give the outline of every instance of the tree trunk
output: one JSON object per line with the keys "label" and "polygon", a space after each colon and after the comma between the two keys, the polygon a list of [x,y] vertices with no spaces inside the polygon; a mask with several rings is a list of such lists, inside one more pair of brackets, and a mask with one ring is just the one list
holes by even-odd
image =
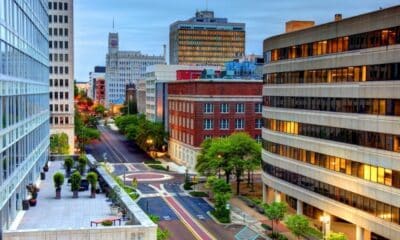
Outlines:
{"label": "tree trunk", "polygon": [[236,190],[238,196],[240,193],[240,184],[241,178],[240,180],[241,176],[241,172],[238,172],[236,176],[237,180],[236,178]]}
{"label": "tree trunk", "polygon": [[272,219],[271,221],[272,233],[274,233],[274,221]]}
{"label": "tree trunk", "polygon": [[228,183],[229,185],[230,181],[230,172],[225,172],[226,179],[226,183]]}
{"label": "tree trunk", "polygon": [[250,184],[251,177],[250,173],[250,170],[248,170],[247,174],[248,172],[247,176],[248,174],[247,179],[247,185],[249,188]]}

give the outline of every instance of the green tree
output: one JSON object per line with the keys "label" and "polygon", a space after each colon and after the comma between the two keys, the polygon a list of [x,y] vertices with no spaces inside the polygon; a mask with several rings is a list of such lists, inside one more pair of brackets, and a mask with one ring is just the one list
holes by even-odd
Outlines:
{"label": "green tree", "polygon": [[287,206],[285,203],[281,202],[273,202],[272,204],[268,205],[264,205],[265,214],[272,223],[272,232],[274,232],[274,223],[279,223],[279,221],[283,220],[284,217],[287,211]]}
{"label": "green tree", "polygon": [[124,115],[133,115],[138,113],[137,102],[134,100],[130,100],[132,101],[125,102],[123,107],[121,109],[121,113]]}
{"label": "green tree", "polygon": [[343,233],[337,232],[333,232],[331,231],[328,236],[327,240],[346,240],[348,239],[346,235]]}
{"label": "green tree", "polygon": [[214,216],[218,218],[220,221],[225,223],[230,222],[230,210],[226,207],[231,197],[231,189],[230,185],[223,180],[215,177],[209,177],[207,180],[206,187],[210,189],[213,194],[215,203],[214,207],[215,209],[213,212]]}
{"label": "green tree", "polygon": [[221,171],[223,171],[225,175],[226,181],[228,183],[232,174],[236,176],[236,193],[240,195],[240,186],[241,178],[245,172],[253,169],[260,165],[261,161],[261,146],[246,133],[235,133],[226,138],[216,138],[209,140],[207,140],[201,145],[202,149],[197,159],[196,170],[202,174],[208,176],[216,175],[220,176]]}
{"label": "green tree", "polygon": [[106,110],[105,106],[101,104],[99,104],[95,106],[94,109],[95,113],[99,116],[104,116],[104,114]]}
{"label": "green tree", "polygon": [[[165,240],[169,239],[170,235],[171,235],[169,231],[166,228],[165,230],[160,228],[159,226],[157,229],[157,240]],[[160,219],[160,217],[155,215],[149,215],[149,217],[154,223],[158,224],[158,223]]]}
{"label": "green tree", "polygon": [[50,137],[50,149],[51,153],[55,154],[59,154],[64,155],[69,153],[69,149],[68,136],[66,133],[62,133],[58,134],[52,134]]}
{"label": "green tree", "polygon": [[302,215],[299,215],[295,214],[297,215],[292,215],[288,216],[285,222],[286,225],[289,230],[299,239],[302,237],[311,236],[319,238],[321,238],[322,234],[316,229],[311,227],[308,218]]}

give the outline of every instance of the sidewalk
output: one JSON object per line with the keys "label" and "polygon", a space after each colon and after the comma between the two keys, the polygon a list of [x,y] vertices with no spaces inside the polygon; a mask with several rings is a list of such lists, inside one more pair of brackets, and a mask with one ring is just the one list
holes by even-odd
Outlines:
{"label": "sidewalk", "polygon": [[[265,229],[260,225],[263,223],[272,226],[271,222],[265,215],[261,214],[253,208],[251,208],[242,201],[236,197],[234,197],[230,200],[231,208],[231,214],[232,212],[231,218],[233,223],[243,224],[247,224],[249,228],[255,231],[267,239],[271,239],[265,235]],[[274,225],[275,230],[279,231],[279,232],[288,237],[288,240],[295,239],[287,228],[281,223]]]}
{"label": "sidewalk", "polygon": [[[184,166],[176,164],[174,161],[168,158],[164,157],[165,158],[155,158],[155,160],[160,161],[164,167],[166,167],[168,166],[170,171],[172,172],[176,172],[181,174],[185,174],[187,168]],[[188,173],[190,174],[197,175],[197,173],[191,170],[189,170]]]}

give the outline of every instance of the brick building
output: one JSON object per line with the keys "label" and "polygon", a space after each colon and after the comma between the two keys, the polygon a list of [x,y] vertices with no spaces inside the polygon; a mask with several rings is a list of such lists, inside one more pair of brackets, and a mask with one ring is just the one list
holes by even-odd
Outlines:
{"label": "brick building", "polygon": [[184,165],[193,171],[196,164],[196,158],[201,144],[205,139],[215,137],[227,136],[234,132],[241,131],[248,132],[254,139],[261,140],[262,114],[262,81],[254,80],[203,79],[200,80],[184,81],[179,81],[168,83],[169,132],[170,132],[169,151],[171,158],[179,164]]}

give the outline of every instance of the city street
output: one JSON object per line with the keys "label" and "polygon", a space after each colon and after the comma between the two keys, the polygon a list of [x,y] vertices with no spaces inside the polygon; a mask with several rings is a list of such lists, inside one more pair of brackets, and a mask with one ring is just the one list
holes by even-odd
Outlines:
{"label": "city street", "polygon": [[176,173],[164,172],[150,169],[143,163],[147,160],[151,159],[148,155],[122,135],[103,126],[98,126],[101,133],[101,139],[87,146],[86,151],[94,156],[98,159],[111,163],[114,174],[119,176],[128,183],[135,177],[138,181],[138,192],[142,195],[138,200],[138,205],[147,213],[161,217],[159,224],[162,228],[168,229],[171,233],[170,239],[178,240],[195,239],[234,239],[234,235],[242,228],[235,225],[235,226],[228,227],[216,224],[207,213],[213,209],[206,201],[201,198],[195,198],[190,196],[181,189],[181,185],[184,180],[184,175]]}

